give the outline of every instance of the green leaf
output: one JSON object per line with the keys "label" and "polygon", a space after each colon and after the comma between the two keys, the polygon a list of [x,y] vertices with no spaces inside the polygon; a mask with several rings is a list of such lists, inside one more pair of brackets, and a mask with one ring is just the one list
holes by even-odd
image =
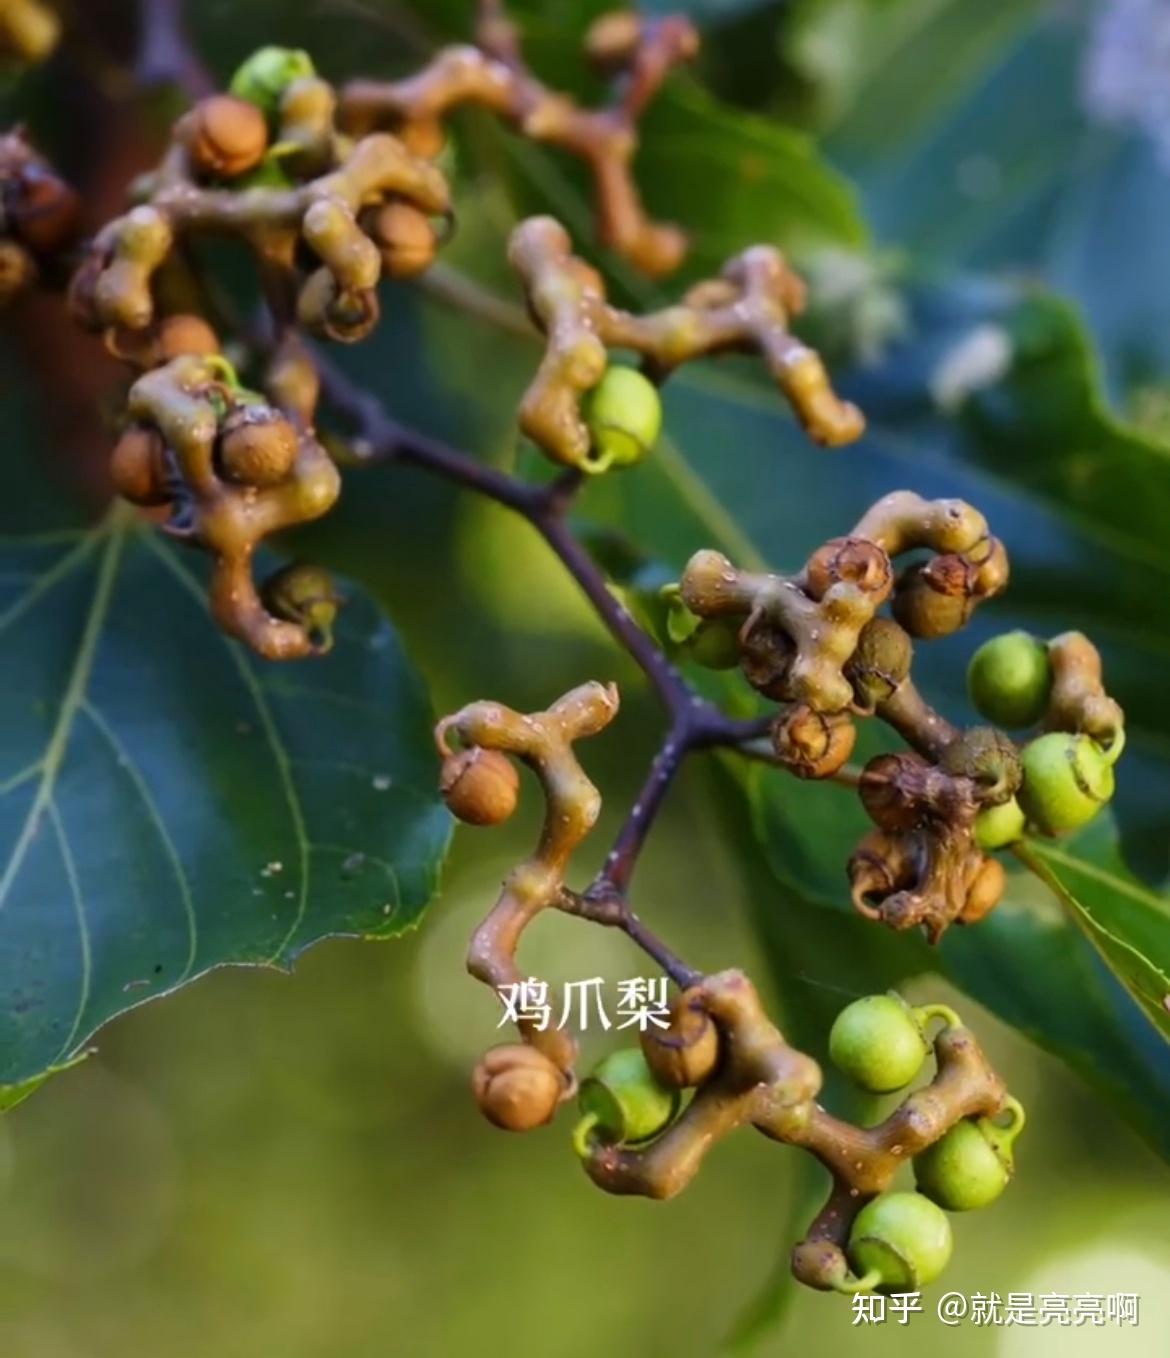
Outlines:
{"label": "green leaf", "polygon": [[1105,817],[1071,843],[1063,845],[1041,841],[1020,846],[1019,856],[1068,906],[1093,944],[1151,1020],[1170,1039],[1170,896],[1145,888],[1126,867]]}
{"label": "green leaf", "polygon": [[288,667],[262,664],[216,630],[208,614],[202,566],[121,509],[92,532],[7,540],[0,547],[0,629],[5,634],[4,703],[0,721],[0,954],[0,1084],[7,1100],[71,1058],[108,1019],[227,963],[287,966],[309,945],[331,934],[390,937],[414,926],[433,891],[450,819],[438,800],[428,702],[391,629],[365,597],[351,597],[329,657]]}
{"label": "green leaf", "polygon": [[[1170,178],[1164,170],[1167,129],[1159,101],[1142,93],[1162,84],[1157,45],[1143,40],[1143,11],[1122,5],[1054,7],[1011,0],[976,6],[949,1],[896,6],[909,22],[890,53],[866,30],[854,40],[882,64],[864,67],[856,98],[829,133],[828,152],[859,184],[875,235],[903,247],[922,268],[1002,270],[1034,277],[1080,303],[1102,347],[1102,361],[1112,387],[1165,372],[1170,358],[1170,333],[1164,323],[1170,288],[1162,257],[1170,219]],[[1111,51],[1112,74],[1102,80],[1102,58]]]}
{"label": "green leaf", "polygon": [[695,241],[689,273],[717,270],[727,258],[754,242],[774,243],[800,256],[827,244],[860,249],[869,239],[854,190],[824,159],[807,134],[717,102],[692,83],[678,77],[650,108],[641,130],[638,181],[656,214],[685,224]]}

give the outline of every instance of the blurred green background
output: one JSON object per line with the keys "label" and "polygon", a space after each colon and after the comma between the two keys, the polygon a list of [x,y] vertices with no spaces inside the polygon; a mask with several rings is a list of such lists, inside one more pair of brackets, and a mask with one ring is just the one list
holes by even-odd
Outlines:
{"label": "blurred green background", "polygon": [[[757,1339],[759,1353],[781,1355],[799,1343],[845,1354],[1163,1355],[1170,1340],[1170,1175],[1097,1093],[934,975],[916,977],[911,995],[956,1003],[1031,1112],[1013,1188],[992,1210],[956,1221],[957,1252],[943,1288],[966,1292],[1140,1293],[1138,1329],[945,1327],[927,1313],[902,1326],[855,1327],[841,1298],[777,1290],[791,1238],[798,1154],[744,1133],[721,1145],[691,1190],[669,1205],[610,1199],[594,1190],[576,1165],[563,1124],[522,1140],[485,1128],[466,1089],[469,1067],[495,1036],[495,1005],[462,971],[465,941],[508,867],[529,849],[537,825],[531,796],[512,825],[491,834],[461,829],[437,900],[420,930],[395,944],[324,943],[292,975],[219,971],[164,1003],[140,1008],[106,1028],[91,1059],[0,1121],[0,1358],[204,1358],[339,1358],[718,1354],[739,1316],[774,1295],[783,1321]],[[1095,173],[1118,201],[1127,157],[1142,157],[1148,224],[1166,205],[1148,127],[1103,150],[1113,132],[1095,130],[1079,178],[1049,186],[1040,172],[1064,153],[1058,130],[1084,119],[1079,72],[1092,28],[1060,25],[1072,10],[1089,23],[1108,7],[900,0],[754,5],[711,2],[690,7],[713,24],[704,76],[722,94],[825,136],[830,156],[860,182],[879,245],[936,260],[1027,271],[1071,290],[1089,314],[1120,402],[1161,375],[1165,346],[1155,302],[1127,307],[1083,265],[1094,239],[1090,211],[1049,228],[1046,194],[1090,193]],[[441,711],[486,694],[525,709],[590,676],[622,682],[625,717],[585,755],[608,804],[596,844],[612,835],[660,735],[660,716],[627,661],[612,650],[554,562],[523,526],[411,475],[383,470],[306,544],[374,589],[403,633]],[[698,761],[687,771],[638,872],[638,909],[695,966],[745,966],[783,1012],[844,1004],[854,992],[759,946],[755,927],[778,889],[725,833],[716,771]],[[395,409],[487,456],[513,456],[508,416],[523,377],[493,335],[402,288],[389,293],[386,323],[352,365]],[[328,74],[403,69],[434,39],[461,31],[470,7],[451,0],[408,8],[373,0],[196,0],[189,8],[200,46],[221,75],[260,41],[306,44]],[[551,980],[639,975],[646,964],[621,938],[560,918],[540,922],[523,960]],[[785,495],[816,507],[774,556],[791,565],[847,512],[825,504],[845,464],[804,465],[789,450]],[[482,254],[496,205],[486,178],[463,212],[455,259],[493,279],[499,262]],[[574,40],[589,4],[530,4],[542,54]],[[897,322],[881,289],[867,291],[845,346],[863,350]],[[983,102],[974,124],[994,148],[942,147],[958,122],[952,106]],[[43,126],[68,155],[75,138],[54,114],[51,70],[35,86]],[[930,155],[966,165],[963,211],[948,198]],[[896,487],[884,468],[841,492],[847,503]],[[1022,111],[1002,92],[1021,79],[1044,87]],[[948,465],[934,462],[920,489],[950,494]],[[495,144],[473,125],[465,142],[491,162]],[[1016,142],[1024,147],[1010,174],[995,156]],[[668,429],[682,439],[686,405],[670,409]],[[522,189],[538,201],[557,179]]]}

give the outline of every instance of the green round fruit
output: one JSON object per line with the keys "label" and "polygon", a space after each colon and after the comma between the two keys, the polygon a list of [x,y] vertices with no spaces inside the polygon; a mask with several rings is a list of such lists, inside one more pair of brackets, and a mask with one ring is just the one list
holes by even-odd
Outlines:
{"label": "green round fruit", "polygon": [[854,1270],[866,1286],[892,1292],[915,1290],[937,1278],[949,1262],[953,1247],[952,1231],[946,1215],[935,1203],[915,1192],[890,1192],[878,1197],[864,1207],[855,1220],[850,1237],[848,1252]]}
{"label": "green round fruit", "polygon": [[918,1074],[930,1049],[921,1024],[913,1009],[896,994],[866,996],[850,1004],[839,1014],[830,1031],[829,1052],[834,1065],[861,1087],[876,1094],[902,1089]]}
{"label": "green round fruit", "polygon": [[229,88],[231,94],[258,107],[271,122],[277,117],[284,92],[297,80],[315,75],[315,67],[309,54],[303,50],[268,46],[259,49],[244,61],[232,77]]}
{"label": "green round fruit", "polygon": [[587,469],[594,471],[635,465],[649,453],[660,435],[662,424],[662,407],[657,388],[636,369],[613,364],[606,371],[600,382],[586,397],[583,403],[583,414],[592,438],[592,452]]}
{"label": "green round fruit", "polygon": [[681,1101],[681,1090],[668,1088],[655,1079],[640,1046],[618,1050],[599,1063],[592,1075],[581,1083],[579,1105],[583,1116],[573,1134],[578,1153],[587,1157],[593,1137],[608,1143],[638,1144],[655,1136],[674,1119]]}
{"label": "green round fruit", "polygon": [[970,662],[967,675],[968,688],[973,704],[984,717],[998,725],[1017,729],[1033,725],[1041,719],[1047,707],[1052,684],[1052,669],[1047,647],[1043,642],[1023,631],[1013,631],[994,638],[977,649]]}
{"label": "green round fruit", "polygon": [[1025,747],[1022,756],[1024,776],[1018,799],[1030,825],[1043,834],[1055,835],[1074,830],[1088,823],[1114,795],[1115,781],[1112,764],[1101,747],[1087,735],[1062,732],[1053,732],[1040,736]]}
{"label": "green round fruit", "polygon": [[986,851],[1000,849],[1019,841],[1024,835],[1026,819],[1017,799],[1013,797],[998,806],[990,807],[980,812],[975,821],[975,836],[977,844]]}
{"label": "green round fruit", "polygon": [[704,621],[679,648],[682,657],[705,668],[718,671],[733,669],[739,664],[741,654],[739,642],[740,628],[736,620],[718,618]]}
{"label": "green round fruit", "polygon": [[987,1205],[1000,1196],[1011,1176],[1011,1170],[984,1136],[978,1123],[966,1119],[952,1128],[937,1142],[915,1159],[915,1179],[918,1190],[947,1211],[973,1210]]}

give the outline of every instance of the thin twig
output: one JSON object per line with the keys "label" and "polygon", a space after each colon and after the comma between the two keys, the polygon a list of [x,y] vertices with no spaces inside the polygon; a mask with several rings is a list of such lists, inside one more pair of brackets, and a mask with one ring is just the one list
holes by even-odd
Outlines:
{"label": "thin twig", "polygon": [[701,974],[682,961],[629,907],[624,897],[611,896],[604,898],[596,897],[589,892],[577,893],[566,888],[562,890],[558,905],[562,911],[604,926],[620,929],[644,952],[683,990],[701,980]]}

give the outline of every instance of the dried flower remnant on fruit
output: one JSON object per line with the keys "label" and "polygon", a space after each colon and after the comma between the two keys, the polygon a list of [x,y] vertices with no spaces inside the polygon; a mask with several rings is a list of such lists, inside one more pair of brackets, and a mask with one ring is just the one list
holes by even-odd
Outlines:
{"label": "dried flower remnant on fruit", "polygon": [[261,588],[261,597],[265,606],[273,616],[298,625],[304,629],[314,653],[323,655],[332,649],[334,639],[333,630],[343,600],[336,590],[331,575],[321,568],[308,563],[293,563],[266,579]]}
{"label": "dried flower remnant on fruit", "polygon": [[387,271],[407,275],[427,266],[434,252],[425,243],[430,217],[450,212],[449,188],[439,169],[386,132],[353,140],[335,130],[335,93],[298,54],[263,48],[237,72],[232,93],[208,96],[175,123],[170,147],[156,171],[141,183],[142,202],[100,230],[74,281],[72,296],[76,317],[94,330],[142,329],[156,316],[155,284],[177,263],[177,253],[187,242],[211,235],[233,235],[247,244],[270,276],[280,275],[299,324],[317,336],[351,343],[367,335],[378,319],[376,288],[386,260],[398,261]]}
{"label": "dried flower remnant on fruit", "polygon": [[669,274],[684,260],[687,236],[677,227],[652,221],[643,207],[632,172],[640,117],[671,70],[696,55],[700,39],[690,20],[680,16],[651,17],[629,12],[601,15],[588,32],[584,45],[592,62],[615,80],[612,100],[598,109],[581,108],[565,95],[545,87],[524,63],[515,27],[499,14],[480,12],[475,44],[443,48],[422,71],[398,81],[354,80],[340,92],[340,123],[350,133],[360,136],[380,127],[396,133],[417,155],[436,156],[444,143],[443,122],[460,106],[473,105],[490,110],[530,140],[551,145],[581,159],[594,177],[597,231],[600,242],[649,275]]}
{"label": "dried flower remnant on fruit", "polygon": [[335,466],[311,434],[238,385],[231,367],[219,356],[184,355],[142,375],[131,388],[127,403],[128,427],[114,451],[112,472],[119,491],[137,504],[171,505],[171,516],[164,529],[173,537],[208,550],[215,562],[210,585],[211,610],[220,626],[267,658],[284,661],[328,650],[337,601],[330,586],[315,577],[307,593],[303,566],[293,576],[282,571],[261,593],[254,582],[252,560],[257,544],[273,533],[318,518],[332,506],[341,487]]}
{"label": "dried flower remnant on fruit", "polygon": [[[541,911],[563,907],[564,877],[572,855],[593,828],[601,807],[600,795],[580,765],[573,745],[607,727],[619,710],[617,688],[592,682],[572,690],[543,712],[521,714],[497,702],[477,701],[442,719],[435,728],[436,743],[442,760],[441,786],[449,807],[457,815],[476,825],[496,824],[510,814],[516,803],[517,781],[509,756],[529,766],[538,779],[546,801],[546,819],[535,851],[508,874],[494,907],[473,936],[466,961],[471,974],[498,992],[523,980],[515,956],[523,932]],[[562,1097],[573,1094],[576,1044],[566,1032],[520,1021],[520,1037],[562,1073]],[[480,1100],[490,1118],[493,1110]]]}
{"label": "dried flower remnant on fruit", "polygon": [[835,396],[820,357],[790,333],[790,320],[803,308],[803,286],[776,249],[756,246],[731,259],[719,277],[694,286],[678,304],[640,316],[610,305],[600,273],[574,254],[565,228],[550,217],[533,217],[521,223],[512,233],[508,257],[521,279],[531,315],[546,338],[546,354],[520,405],[520,428],[554,461],[586,471],[604,469],[594,463],[594,441],[582,402],[606,378],[610,348],[641,354],[647,376],[661,383],[681,364],[708,355],[729,352],[758,353],[813,441],[832,448],[858,439],[865,425],[859,410]]}

